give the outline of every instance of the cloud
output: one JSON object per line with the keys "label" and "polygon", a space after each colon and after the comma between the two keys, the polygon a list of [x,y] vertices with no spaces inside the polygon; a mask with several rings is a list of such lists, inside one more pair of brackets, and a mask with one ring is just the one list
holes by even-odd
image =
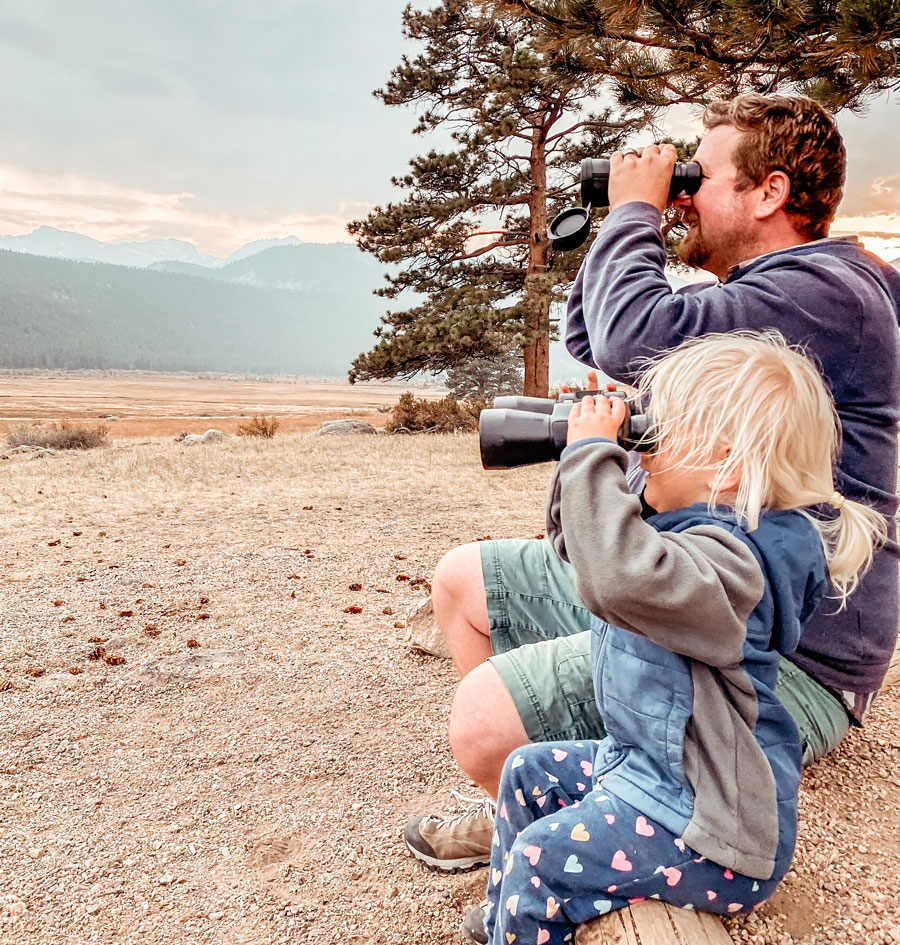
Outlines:
{"label": "cloud", "polygon": [[249,214],[236,214],[210,208],[191,192],[161,192],[132,188],[113,181],[88,178],[73,174],[53,174],[39,173],[8,165],[0,165],[0,232],[21,235],[43,225],[76,232],[106,242],[137,241],[158,238],[184,239],[194,243],[201,251],[223,256],[251,240],[277,238],[292,235],[309,242],[350,242],[345,226],[349,218],[366,212],[368,205],[339,203],[333,212],[310,214],[297,213],[275,214],[261,209]]}

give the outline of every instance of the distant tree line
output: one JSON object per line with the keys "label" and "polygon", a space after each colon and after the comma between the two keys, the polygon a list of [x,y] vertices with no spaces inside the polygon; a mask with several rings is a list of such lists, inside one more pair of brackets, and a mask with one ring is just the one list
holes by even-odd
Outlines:
{"label": "distant tree line", "polygon": [[4,342],[0,349],[0,369],[131,369],[155,371],[203,371],[272,374],[344,375],[353,355],[377,321],[378,302],[371,297],[371,280],[362,285],[350,278],[319,291],[301,292],[241,285],[164,272],[110,265],[59,260],[0,250],[0,324]]}

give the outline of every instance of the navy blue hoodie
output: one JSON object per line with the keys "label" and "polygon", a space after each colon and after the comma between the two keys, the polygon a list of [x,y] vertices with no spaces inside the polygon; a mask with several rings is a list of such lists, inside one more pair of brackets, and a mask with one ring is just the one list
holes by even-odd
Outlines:
{"label": "navy blue hoodie", "polygon": [[845,496],[873,505],[890,520],[891,539],[840,614],[835,603],[827,601],[807,627],[792,661],[841,698],[855,718],[860,721],[884,677],[896,644],[898,624],[898,553],[893,522],[897,507],[897,422],[900,417],[900,340],[900,274],[860,246],[855,238],[817,240],[764,255],[732,268],[723,283],[688,286],[674,293],[664,275],[666,260],[658,209],[637,201],[615,209],[607,217],[578,274],[569,300],[566,343],[573,356],[618,380],[634,384],[640,373],[642,360],[698,335],[741,329],[778,329],[789,342],[803,345],[818,364],[832,392],[843,429],[843,445],[835,485]]}

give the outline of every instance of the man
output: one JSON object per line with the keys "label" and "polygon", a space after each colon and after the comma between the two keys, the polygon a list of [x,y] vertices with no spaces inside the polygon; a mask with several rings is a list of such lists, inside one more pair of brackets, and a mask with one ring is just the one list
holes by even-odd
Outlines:
{"label": "man", "polygon": [[[689,229],[679,252],[685,263],[712,272],[721,281],[672,292],[664,276],[665,254],[660,227],[676,152],[669,145],[611,157],[610,212],[583,265],[570,296],[566,340],[573,356],[623,382],[635,381],[643,360],[689,337],[717,331],[775,328],[816,357],[835,398],[843,430],[843,448],[836,479],[842,494],[872,504],[892,521],[896,510],[897,422],[900,413],[899,274],[860,247],[855,239],[828,239],[844,181],[845,151],[832,118],[812,100],[751,94],[709,106],[703,120],[708,131],[695,156],[704,174],[698,193],[676,199]],[[503,761],[512,750],[529,741],[603,737],[603,725],[595,706],[589,666],[589,616],[575,592],[570,567],[558,559],[546,542],[509,540],[471,544],[454,549],[438,564],[433,581],[434,611],[462,679],[452,707],[449,734],[454,755],[465,772],[490,795],[495,795]],[[777,694],[798,724],[807,763],[827,753],[865,713],[886,672],[897,639],[897,550],[894,531],[844,610],[827,603],[810,624],[795,655],[781,662]],[[488,862],[493,811],[486,801],[461,815],[414,817],[404,835],[411,852],[429,866],[451,871]]]}

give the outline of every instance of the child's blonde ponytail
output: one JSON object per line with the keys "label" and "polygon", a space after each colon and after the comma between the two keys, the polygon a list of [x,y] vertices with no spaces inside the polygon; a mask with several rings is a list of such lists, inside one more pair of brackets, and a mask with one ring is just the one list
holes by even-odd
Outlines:
{"label": "child's blonde ponytail", "polygon": [[874,551],[887,539],[887,527],[884,517],[869,506],[847,499],[835,491],[827,502],[838,511],[832,520],[812,519],[823,540],[830,579],[842,607],[859,582],[860,577],[871,564]]}

